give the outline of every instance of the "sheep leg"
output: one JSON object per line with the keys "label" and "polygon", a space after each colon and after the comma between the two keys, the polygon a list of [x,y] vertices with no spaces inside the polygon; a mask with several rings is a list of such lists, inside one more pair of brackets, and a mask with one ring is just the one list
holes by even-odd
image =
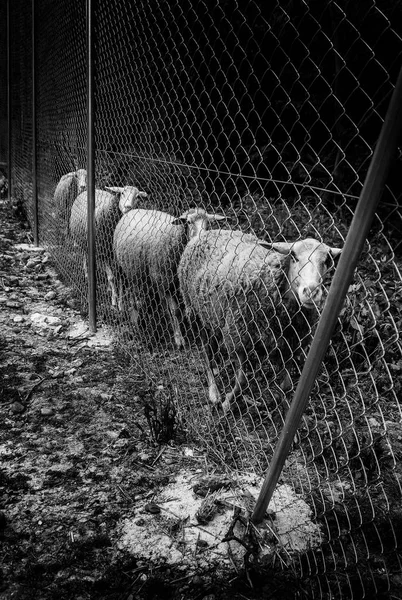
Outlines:
{"label": "sheep leg", "polygon": [[230,405],[232,401],[241,391],[244,385],[247,381],[245,374],[245,366],[247,361],[247,357],[245,351],[239,351],[238,354],[239,367],[236,373],[235,378],[235,384],[231,391],[226,395],[225,400],[222,404],[222,406],[224,413],[228,412]]}
{"label": "sheep leg", "polygon": [[166,297],[168,309],[170,314],[174,335],[175,343],[178,349],[185,346],[185,342],[180,330],[180,326],[178,316],[179,312],[179,308],[175,298],[171,295],[169,293]]}
{"label": "sheep leg", "polygon": [[137,328],[139,327],[139,323],[140,313],[137,309],[132,306],[130,312],[130,317],[131,321],[135,328]]}
{"label": "sheep leg", "polygon": [[127,278],[125,274],[118,264],[115,263],[113,269],[114,267],[115,276],[117,281],[118,297],[117,303],[119,312],[123,312],[126,306],[125,295],[126,289],[127,291],[129,287],[129,283]]}
{"label": "sheep leg", "polygon": [[221,396],[218,388],[216,382],[215,377],[213,371],[212,365],[214,358],[214,353],[207,335],[204,329],[201,327],[200,333],[202,345],[202,349],[204,354],[204,359],[206,367],[206,371],[208,384],[208,389],[209,399],[212,404],[218,404],[221,400]]}
{"label": "sheep leg", "polygon": [[118,308],[119,312],[123,312],[124,306],[124,299],[123,301],[124,295],[123,282],[121,278],[120,278],[119,282],[118,303]]}
{"label": "sheep leg", "polygon": [[112,302],[111,300],[112,307],[116,307],[118,304],[118,294],[116,289],[115,280],[115,278],[112,269],[109,264],[105,263],[105,265],[104,266],[108,282],[108,286],[110,290],[111,294]]}
{"label": "sheep leg", "polygon": [[144,311],[144,300],[140,292],[136,286],[134,281],[131,278],[125,281],[129,295],[129,299],[127,302],[127,308],[130,320],[132,324],[135,328],[139,329],[141,316]]}
{"label": "sheep leg", "polygon": [[85,255],[83,258],[83,265],[84,275],[85,279],[88,279],[88,270],[87,259]]}
{"label": "sheep leg", "polygon": [[215,378],[206,349],[204,347],[204,351],[206,358],[206,366],[208,385],[208,389],[209,399],[212,404],[216,404],[220,402],[221,399],[219,390],[216,383]]}

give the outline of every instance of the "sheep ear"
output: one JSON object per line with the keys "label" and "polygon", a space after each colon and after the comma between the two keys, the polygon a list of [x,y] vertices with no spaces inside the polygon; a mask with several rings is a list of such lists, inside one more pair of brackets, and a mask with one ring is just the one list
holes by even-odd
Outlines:
{"label": "sheep ear", "polygon": [[105,186],[105,189],[114,193],[122,194],[121,193],[123,192],[124,188],[122,187],[115,187]]}
{"label": "sheep ear", "polygon": [[208,219],[212,221],[219,221],[224,220],[228,217],[217,214],[207,214]]}
{"label": "sheep ear", "polygon": [[337,258],[341,254],[342,250],[341,248],[329,248],[329,251],[333,259]]}
{"label": "sheep ear", "polygon": [[179,217],[175,218],[171,223],[173,225],[181,225],[186,224],[188,220],[187,217],[187,213],[185,213]]}
{"label": "sheep ear", "polygon": [[139,191],[137,195],[139,197],[148,197],[148,196],[147,192],[143,191]]}
{"label": "sheep ear", "polygon": [[293,243],[283,242],[276,242],[272,243],[266,242],[261,242],[259,243],[268,249],[272,249],[280,253],[281,254],[287,254],[291,251],[292,247],[294,244]]}

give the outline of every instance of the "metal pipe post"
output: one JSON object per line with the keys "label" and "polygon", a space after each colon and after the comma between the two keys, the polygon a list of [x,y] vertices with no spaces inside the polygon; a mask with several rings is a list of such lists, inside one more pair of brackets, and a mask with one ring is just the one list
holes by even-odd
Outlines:
{"label": "metal pipe post", "polygon": [[11,115],[11,46],[10,23],[10,15],[11,5],[10,7],[11,0],[7,0],[7,22],[6,27],[7,31],[6,36],[7,34],[7,164],[8,186],[8,201],[11,202],[12,192],[12,138]]}
{"label": "metal pipe post", "polygon": [[31,62],[32,70],[32,189],[33,211],[33,225],[34,243],[37,247],[39,244],[39,224],[38,205],[37,182],[37,133],[36,102],[36,41],[35,18],[35,0],[32,0],[32,63]]}
{"label": "metal pipe post", "polygon": [[297,387],[267,474],[251,518],[254,523],[261,522],[271,499],[298,428],[322,361],[327,350],[330,340],[362,250],[386,182],[388,172],[395,155],[402,131],[402,69],[401,69],[370,165],[358,203],[345,243],[338,266],[331,285],[326,303],[320,320]]}
{"label": "metal pipe post", "polygon": [[96,234],[95,227],[95,165],[94,142],[94,70],[93,66],[94,56],[94,0],[87,0],[87,137],[87,186],[88,242],[88,297],[89,319],[89,328],[92,333],[96,333],[96,271],[95,238]]}

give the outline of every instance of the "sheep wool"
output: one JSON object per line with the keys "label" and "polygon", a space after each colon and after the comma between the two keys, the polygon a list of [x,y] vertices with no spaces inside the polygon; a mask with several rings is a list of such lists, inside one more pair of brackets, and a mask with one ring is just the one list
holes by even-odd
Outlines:
{"label": "sheep wool", "polygon": [[77,170],[63,175],[57,185],[54,194],[53,200],[56,213],[55,217],[62,233],[67,236],[72,206],[77,196],[86,188],[87,182],[87,173],[85,169],[79,169]]}
{"label": "sheep wool", "polygon": [[[95,190],[95,250],[98,262],[105,270],[112,299],[112,306],[118,306],[121,310],[122,294],[117,292],[116,279],[121,290],[122,278],[113,250],[113,237],[115,229],[124,211],[137,204],[140,198],[148,195],[132,185],[121,188],[108,188],[113,191]],[[70,231],[71,237],[84,255],[84,271],[87,275],[87,265],[86,260],[88,227],[87,222],[87,192],[82,192],[75,200],[71,210],[70,223]]]}
{"label": "sheep wool", "polygon": [[200,208],[193,208],[188,211],[178,218],[162,211],[154,210],[135,209],[123,216],[115,230],[114,239],[114,251],[119,265],[128,279],[137,309],[138,316],[145,303],[155,299],[164,303],[169,313],[175,341],[177,348],[186,345],[180,329],[181,313],[179,287],[177,269],[183,250],[187,243],[189,236],[209,227],[210,222],[225,218],[218,215],[210,215]]}
{"label": "sheep wool", "polygon": [[[199,325],[201,338],[207,359],[207,370],[210,400],[214,403],[220,402],[220,395],[216,385],[213,370],[223,350],[240,363],[235,385],[227,395],[222,407],[227,410],[231,401],[240,390],[245,381],[244,367],[251,351],[262,351],[267,354],[276,353],[284,367],[295,349],[305,345],[311,330],[310,323],[317,315],[314,300],[321,301],[321,289],[322,276],[326,270],[324,259],[330,254],[336,256],[341,250],[331,248],[315,240],[307,240],[295,243],[295,252],[291,251],[292,244],[267,244],[253,235],[231,230],[204,231],[190,241],[183,252],[178,271],[180,286],[188,319]],[[310,280],[303,280],[303,269],[309,273]]]}
{"label": "sheep wool", "polygon": [[177,266],[183,249],[187,240],[184,225],[173,225],[174,217],[167,213],[156,210],[134,209],[124,215],[119,222],[114,234],[114,250],[119,264],[128,277],[141,292],[150,282],[160,294],[177,289]]}
{"label": "sheep wool", "polygon": [[[230,354],[236,351],[240,346],[249,352],[258,343],[272,344],[272,320],[276,314],[278,305],[281,301],[283,288],[287,285],[284,268],[288,258],[274,251],[265,249],[255,236],[238,231],[222,230],[216,231],[202,232],[199,239],[190,240],[183,254],[178,271],[182,293],[187,315],[190,320],[199,319],[203,327],[220,335],[226,350]],[[271,327],[266,326],[271,322]]]}

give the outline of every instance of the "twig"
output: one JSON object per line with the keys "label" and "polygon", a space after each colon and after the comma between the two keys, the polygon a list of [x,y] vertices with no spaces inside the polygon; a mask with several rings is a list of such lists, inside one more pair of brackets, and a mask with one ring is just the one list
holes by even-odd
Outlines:
{"label": "twig", "polygon": [[151,464],[152,468],[156,463],[159,459],[160,459],[162,455],[165,451],[166,450],[166,446],[165,445],[160,451],[157,456]]}
{"label": "twig", "polygon": [[195,575],[193,574],[189,574],[177,579],[173,580],[170,582],[171,584],[180,582],[185,580],[188,579],[192,578]]}
{"label": "twig", "polygon": [[127,497],[125,498],[127,499],[134,503],[135,499],[128,494],[120,485],[117,485],[118,490],[119,489],[123,496]]}
{"label": "twig", "polygon": [[143,467],[152,471],[156,470],[155,469],[152,465],[149,465],[144,462],[145,463],[134,461],[133,460],[133,464],[137,465],[141,467]]}
{"label": "twig", "polygon": [[5,285],[3,277],[0,278],[0,283],[2,287],[5,291],[9,291],[10,288],[9,287]]}
{"label": "twig", "polygon": [[[240,507],[235,507],[233,519],[228,531],[222,541],[223,542],[235,541],[244,547],[246,551],[244,558],[244,566],[247,579],[251,588],[254,588],[249,574],[249,568],[252,566],[249,558],[258,556],[258,544],[255,538],[255,534],[251,523],[250,520],[242,516]],[[234,534],[234,528],[237,522],[240,522],[245,528],[246,539],[244,540]]]}
{"label": "twig", "polygon": [[38,382],[34,384],[28,392],[23,400],[23,402],[28,402],[34,390],[46,380],[46,378],[41,378]]}

